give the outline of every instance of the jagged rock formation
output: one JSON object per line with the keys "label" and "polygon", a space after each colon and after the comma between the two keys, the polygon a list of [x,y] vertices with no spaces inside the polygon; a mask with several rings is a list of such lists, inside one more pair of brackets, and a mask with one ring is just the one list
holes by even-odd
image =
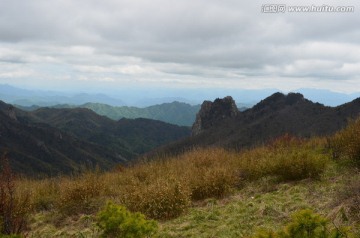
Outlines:
{"label": "jagged rock formation", "polygon": [[231,96],[228,96],[222,99],[217,98],[214,102],[208,101],[204,101],[199,112],[198,113],[195,122],[192,127],[192,135],[196,135],[200,134],[204,130],[210,128],[215,125],[221,123],[224,119],[236,117],[239,112],[235,102]]}

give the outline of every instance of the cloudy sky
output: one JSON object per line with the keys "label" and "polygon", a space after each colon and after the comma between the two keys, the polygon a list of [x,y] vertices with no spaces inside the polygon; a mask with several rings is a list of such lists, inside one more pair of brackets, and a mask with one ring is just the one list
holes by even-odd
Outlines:
{"label": "cloudy sky", "polygon": [[[341,1],[282,1],[256,0],[250,1],[228,0],[92,0],[0,0],[0,84],[9,84],[17,86],[42,89],[111,90],[123,87],[197,88],[230,88],[253,89],[276,88],[286,91],[301,88],[319,88],[348,93],[360,91],[360,1],[345,0]],[[354,6],[354,12],[290,12],[287,7],[296,6]],[[286,4],[285,12],[277,13],[262,13],[263,4]]]}

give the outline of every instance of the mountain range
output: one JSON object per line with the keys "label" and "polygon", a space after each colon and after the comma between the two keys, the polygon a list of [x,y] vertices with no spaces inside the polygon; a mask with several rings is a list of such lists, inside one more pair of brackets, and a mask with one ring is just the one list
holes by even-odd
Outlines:
{"label": "mountain range", "polygon": [[[201,104],[205,100],[212,100],[223,97],[231,94],[236,101],[239,108],[245,107],[249,108],[255,105],[259,101],[272,94],[279,91],[278,89],[245,89],[227,88],[223,89],[219,88],[194,89],[168,88],[166,90],[162,88],[117,88],[112,91],[81,92],[79,91],[52,91],[28,89],[19,88],[14,86],[4,84],[0,84],[0,100],[12,104],[29,107],[33,105],[44,106],[53,106],[59,104],[81,105],[87,103],[99,103],[117,107],[122,106],[147,107],[158,104],[169,103],[175,101],[184,102],[193,105]],[[345,103],[360,97],[360,93],[343,93],[320,89],[301,88],[292,91],[301,93],[308,99],[314,102],[318,102],[328,106],[337,106]]]}
{"label": "mountain range", "polygon": [[254,107],[242,112],[237,109],[235,102],[231,97],[220,99],[213,101],[205,101],[202,105],[192,129],[192,136],[157,150],[154,154],[170,154],[185,151],[191,148],[196,147],[220,146],[239,150],[266,143],[272,139],[285,134],[289,134],[300,137],[324,136],[329,135],[339,130],[345,126],[349,119],[358,117],[360,114],[360,98],[336,107],[325,106],[319,103],[315,103],[305,98],[302,94],[296,93],[290,93],[286,95],[281,93],[276,93],[257,103]]}
{"label": "mountain range", "polygon": [[156,147],[188,136],[191,130],[187,127],[181,127],[159,121],[147,119],[124,119],[117,121],[99,115],[88,109],[81,108],[69,109],[41,108],[31,112],[23,111],[3,102],[0,102],[0,153],[8,152],[14,171],[31,175],[69,173],[76,171],[82,166],[94,167],[96,165],[104,169],[108,169],[119,163],[129,163],[139,155]]}
{"label": "mountain range", "polygon": [[[192,105],[185,103],[175,101],[171,103],[164,103],[143,108],[135,107],[124,106],[118,107],[100,103],[88,103],[76,106],[77,105],[62,104],[51,106],[53,108],[86,108],[91,110],[95,112],[100,115],[106,116],[111,119],[118,120],[124,118],[133,119],[140,118],[144,118],[158,120],[172,124],[183,126],[192,126],[195,120],[196,114],[200,110],[200,105]],[[17,105],[15,106],[19,108],[28,111],[33,111],[42,107],[33,105],[35,106],[28,107]]]}
{"label": "mountain range", "polygon": [[[31,111],[20,110],[12,105],[0,101],[0,153],[7,152],[16,171],[32,175],[68,173],[76,171],[82,166],[98,166],[104,169],[109,169],[118,164],[125,164],[129,163],[141,155],[150,156],[168,155],[185,151],[195,147],[217,146],[239,150],[263,144],[286,133],[301,137],[324,136],[329,135],[344,127],[350,119],[359,116],[360,110],[360,98],[335,107],[331,107],[308,100],[302,94],[296,93],[283,94],[277,92],[259,102],[253,107],[244,111],[239,110],[233,98],[229,96],[222,99],[218,98],[213,101],[204,101],[197,114],[192,127],[182,127],[155,120],[142,118],[113,120],[107,117],[102,116],[87,108],[41,108]],[[170,114],[179,114],[178,110],[172,110]]]}

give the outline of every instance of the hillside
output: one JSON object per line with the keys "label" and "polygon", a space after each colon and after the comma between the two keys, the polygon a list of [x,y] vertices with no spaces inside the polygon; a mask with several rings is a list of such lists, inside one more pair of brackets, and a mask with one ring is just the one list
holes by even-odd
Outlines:
{"label": "hillside", "polygon": [[115,120],[118,120],[122,118],[134,119],[137,118],[145,118],[163,121],[169,123],[182,126],[191,126],[195,119],[196,114],[200,108],[200,105],[192,106],[189,104],[174,101],[176,102],[166,103],[151,106],[143,108],[122,106],[123,107],[118,107],[110,106],[105,104],[93,103],[87,103],[78,107],[82,107],[90,109],[97,113],[108,117]]}
{"label": "hillside", "polygon": [[94,166],[96,163],[103,168],[109,168],[117,163],[125,162],[124,158],[108,151],[104,147],[82,140],[60,130],[52,127],[44,123],[34,122],[36,119],[19,110],[7,104],[1,103],[0,118],[0,150],[2,155],[6,151],[12,159],[10,161],[12,166],[15,171],[31,175],[44,174],[49,174],[68,173],[77,169],[82,165]]}
{"label": "hillside", "polygon": [[157,152],[162,153],[173,153],[197,146],[222,146],[222,147],[239,149],[263,144],[272,138],[288,133],[300,137],[324,136],[329,135],[342,128],[347,124],[348,119],[357,117],[360,112],[360,99],[335,107],[328,107],[318,103],[314,103],[304,98],[303,95],[296,93],[291,93],[287,95],[280,93],[275,93],[258,103],[252,108],[242,112],[234,109],[235,102],[226,98],[222,99],[218,99],[213,102],[205,101],[202,105],[197,117],[196,121],[193,126],[193,136],[171,145],[166,146]]}
{"label": "hillside", "polygon": [[138,155],[156,147],[188,136],[190,132],[189,128],[173,125],[159,121],[141,118],[135,119],[123,119],[116,121],[110,119],[104,116],[100,116],[89,109],[82,108],[68,109],[42,108],[29,113],[40,120],[45,121],[52,126],[72,134],[77,137],[84,139],[93,143],[99,144],[120,154],[129,159],[133,159]]}
{"label": "hillside", "polygon": [[[348,157],[348,153],[359,147],[359,137],[350,136],[360,132],[360,119],[350,127],[331,137],[331,147],[325,138],[302,139],[289,136],[280,137],[266,145],[240,152],[229,151],[221,148],[194,149],[178,156],[168,157],[164,160],[145,161],[131,166],[104,173],[88,171],[80,176],[62,177],[40,180],[23,179],[16,181],[17,191],[16,196],[30,194],[29,199],[22,202],[34,208],[26,212],[32,216],[27,221],[30,228],[25,232],[32,237],[104,237],[107,227],[98,225],[101,220],[112,227],[116,224],[132,228],[124,231],[137,234],[150,218],[155,226],[151,236],[135,235],[127,237],[221,237],[226,238],[230,237],[257,238],[265,237],[358,238],[360,234],[360,216],[359,201],[360,182],[358,151],[354,157]],[[294,232],[285,229],[290,223],[301,230],[326,228],[326,235],[319,236],[290,235],[286,236],[263,235],[281,231]],[[331,152],[337,148],[332,145],[337,141],[345,141],[341,152],[335,160]],[[113,237],[124,237],[119,229],[113,229]],[[107,201],[112,201],[112,209],[104,213]],[[132,220],[129,214],[136,213]],[[293,214],[303,215],[297,218]],[[262,235],[254,235],[260,231]],[[352,144],[352,148],[345,145]]]}
{"label": "hillside", "polygon": [[187,127],[180,127],[162,122],[146,119],[114,121],[104,116],[100,116],[88,109],[60,109],[42,108],[32,112],[23,111],[1,102],[0,107],[1,120],[0,125],[0,152],[8,151],[10,155],[14,169],[19,172],[34,175],[38,173],[51,174],[68,173],[77,169],[82,165],[91,166],[99,165],[101,168],[108,169],[119,163],[125,163],[134,159],[140,154],[148,151],[156,147],[187,136],[191,133]]}
{"label": "hillside", "polygon": [[[151,106],[143,108],[137,107],[132,107],[124,106],[118,107],[100,103],[86,103],[78,106],[66,104],[59,104],[50,107],[53,108],[86,108],[91,110],[95,112],[100,115],[106,116],[111,119],[118,120],[124,118],[130,119],[143,118],[157,120],[180,126],[190,126],[194,123],[196,114],[200,110],[200,105],[193,106],[189,104],[175,101],[171,103],[165,103]],[[41,107],[35,105],[27,107],[25,106],[16,105],[16,107],[26,111],[33,111]]]}

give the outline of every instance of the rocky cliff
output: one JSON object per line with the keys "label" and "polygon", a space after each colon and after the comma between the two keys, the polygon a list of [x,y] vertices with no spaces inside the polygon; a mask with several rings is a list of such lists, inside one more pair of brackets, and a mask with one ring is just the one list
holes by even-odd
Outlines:
{"label": "rocky cliff", "polygon": [[224,120],[228,118],[235,118],[239,111],[232,97],[228,96],[222,99],[217,98],[214,102],[208,101],[204,101],[199,112],[197,114],[196,119],[192,127],[192,135],[198,135],[203,131],[211,127],[220,123]]}

